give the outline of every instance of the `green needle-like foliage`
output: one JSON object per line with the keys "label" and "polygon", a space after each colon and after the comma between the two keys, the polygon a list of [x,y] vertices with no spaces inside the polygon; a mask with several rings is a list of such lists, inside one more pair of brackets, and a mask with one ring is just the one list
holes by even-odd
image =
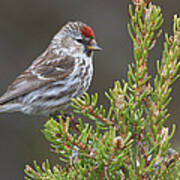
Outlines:
{"label": "green needle-like foliage", "polygon": [[[63,115],[50,118],[46,123],[43,132],[46,138],[51,144],[53,152],[57,153],[60,161],[59,165],[51,167],[48,160],[43,163],[41,167],[34,161],[34,169],[27,165],[25,171],[26,175],[25,179],[47,180],[86,179],[100,179],[115,180],[119,179],[138,180],[156,180],[169,179],[176,180],[180,179],[180,167],[179,154],[172,148],[169,142],[175,131],[175,126],[174,124],[171,131],[163,124],[169,117],[167,106],[172,98],[170,96],[172,83],[179,77],[178,71],[180,64],[178,60],[180,56],[180,19],[175,14],[174,19],[173,34],[170,36],[165,34],[164,48],[161,61],[157,60],[157,76],[150,82],[152,78],[148,73],[148,69],[147,65],[149,53],[155,45],[161,33],[161,27],[163,20],[160,7],[153,4],[148,0],[132,0],[133,4],[129,6],[130,23],[128,25],[128,30],[133,43],[134,57],[134,62],[129,66],[129,70],[127,74],[128,81],[116,81],[113,89],[109,89],[105,94],[111,104],[104,108],[103,105],[97,106],[98,98],[98,94],[90,95],[86,93],[81,97],[73,100],[73,104],[74,112],[68,117]],[[92,123],[85,123],[88,118]]]}

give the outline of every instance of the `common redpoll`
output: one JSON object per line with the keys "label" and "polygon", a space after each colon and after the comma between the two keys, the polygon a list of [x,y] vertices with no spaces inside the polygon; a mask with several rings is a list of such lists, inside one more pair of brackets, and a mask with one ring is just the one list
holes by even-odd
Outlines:
{"label": "common redpoll", "polygon": [[34,61],[33,61],[32,65],[16,78],[16,79],[8,88],[6,92],[0,99],[0,112],[12,112],[19,111],[28,114],[36,114],[47,115],[54,112],[58,110],[64,110],[70,103],[72,99],[82,95],[83,93],[87,91],[90,85],[92,79],[93,73],[93,65],[92,61],[93,55],[93,51],[97,51],[102,49],[96,44],[95,37],[93,30],[85,24],[81,22],[69,22],[55,35],[47,49]]}

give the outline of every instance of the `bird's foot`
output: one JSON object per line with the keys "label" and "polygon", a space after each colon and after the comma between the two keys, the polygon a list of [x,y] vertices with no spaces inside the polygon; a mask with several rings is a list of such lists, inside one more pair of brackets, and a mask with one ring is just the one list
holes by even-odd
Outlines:
{"label": "bird's foot", "polygon": [[75,127],[78,123],[79,125],[79,121],[74,118],[71,114],[63,113],[59,111],[54,112],[56,113],[50,114],[50,118],[53,118],[53,120],[59,123],[60,122],[62,121],[60,119],[61,117],[64,122],[67,121],[68,117],[69,119],[69,126],[71,127]]}

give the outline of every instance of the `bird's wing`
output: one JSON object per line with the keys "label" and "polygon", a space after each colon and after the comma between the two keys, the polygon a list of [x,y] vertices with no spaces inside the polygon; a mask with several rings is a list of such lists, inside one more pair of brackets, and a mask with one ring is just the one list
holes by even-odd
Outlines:
{"label": "bird's wing", "polygon": [[14,82],[10,85],[4,95],[0,97],[0,105],[7,103],[16,99],[17,98],[37,89],[42,87],[50,83],[57,81],[63,80],[68,77],[69,74],[73,72],[74,66],[74,57],[68,56],[61,58],[53,60],[55,61],[50,61],[47,63],[40,64],[36,66],[31,67],[25,71],[25,72],[18,76]]}

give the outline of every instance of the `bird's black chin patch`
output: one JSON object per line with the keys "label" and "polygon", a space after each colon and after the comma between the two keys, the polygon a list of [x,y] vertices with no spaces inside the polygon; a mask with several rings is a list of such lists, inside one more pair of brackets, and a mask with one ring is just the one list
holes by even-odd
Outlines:
{"label": "bird's black chin patch", "polygon": [[92,54],[92,50],[86,49],[85,52],[88,57],[90,57]]}

